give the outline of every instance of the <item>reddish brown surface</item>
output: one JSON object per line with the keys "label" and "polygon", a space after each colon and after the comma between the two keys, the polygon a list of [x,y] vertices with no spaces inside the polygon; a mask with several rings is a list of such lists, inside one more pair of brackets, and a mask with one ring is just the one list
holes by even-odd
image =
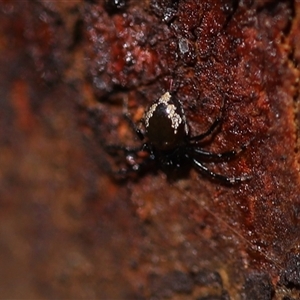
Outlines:
{"label": "reddish brown surface", "polygon": [[[0,6],[0,189],[0,298],[161,299],[284,299],[300,298],[299,157],[298,153],[299,139],[299,87],[300,37],[300,3],[296,1],[268,1],[244,2],[196,1],[127,1],[123,9],[108,7],[104,1],[1,1]],[[137,122],[146,107],[170,87],[171,80],[172,87],[182,101],[192,133],[204,132],[217,116],[224,96],[226,101],[221,129],[204,147],[219,152],[238,147],[252,140],[247,149],[234,160],[209,166],[214,170],[229,175],[251,174],[253,178],[242,184],[227,186],[200,175],[194,169],[171,176],[152,170],[134,180],[114,181],[109,171],[122,165],[123,156],[111,157],[103,150],[105,145],[118,143],[128,145],[139,143],[122,116],[122,102],[127,98],[132,116]]]}

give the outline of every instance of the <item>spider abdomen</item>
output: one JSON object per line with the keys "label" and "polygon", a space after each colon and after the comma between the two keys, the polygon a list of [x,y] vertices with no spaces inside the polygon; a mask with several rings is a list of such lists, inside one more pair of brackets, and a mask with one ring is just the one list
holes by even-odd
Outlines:
{"label": "spider abdomen", "polygon": [[180,104],[175,98],[173,98],[169,92],[167,92],[159,98],[158,101],[154,102],[146,112],[144,118],[146,132],[146,136],[148,140],[156,149],[164,151],[171,150],[176,148],[183,143],[188,135],[188,129],[185,118],[184,113]]}

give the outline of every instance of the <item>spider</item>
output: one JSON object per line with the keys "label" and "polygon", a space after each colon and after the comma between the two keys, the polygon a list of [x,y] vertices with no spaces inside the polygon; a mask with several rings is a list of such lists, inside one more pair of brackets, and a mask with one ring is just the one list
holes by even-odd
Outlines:
{"label": "spider", "polygon": [[196,136],[191,136],[183,108],[179,100],[169,92],[166,92],[145,111],[142,121],[143,129],[139,128],[130,117],[127,111],[125,115],[138,137],[143,143],[141,147],[135,148],[130,148],[122,146],[111,146],[113,148],[125,151],[127,162],[130,168],[120,170],[120,173],[137,172],[141,171],[146,168],[150,161],[155,162],[163,169],[181,168],[181,167],[191,163],[198,171],[212,178],[228,184],[233,184],[245,181],[250,178],[249,176],[233,177],[228,177],[211,171],[204,163],[206,161],[214,161],[227,160],[234,157],[245,148],[247,144],[236,150],[220,153],[214,153],[206,150],[200,147],[199,142],[211,135],[219,124],[221,119],[221,114],[215,120],[207,131]]}

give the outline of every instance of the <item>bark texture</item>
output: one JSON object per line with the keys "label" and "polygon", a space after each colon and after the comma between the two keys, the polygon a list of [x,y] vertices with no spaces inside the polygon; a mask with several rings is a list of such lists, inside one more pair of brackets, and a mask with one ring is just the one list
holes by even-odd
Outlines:
{"label": "bark texture", "polygon": [[[300,227],[299,122],[300,0],[280,1],[260,0],[254,1],[138,0],[60,1],[24,1],[0,0],[0,288],[1,298],[80,299],[300,299]],[[173,173],[166,173],[152,164],[145,172],[121,181],[116,179],[113,173],[126,165],[126,156],[120,151],[112,156],[105,150],[108,145],[140,146],[140,142],[123,116],[123,105],[126,101],[132,118],[136,123],[152,102],[171,89],[182,103],[192,135],[205,132],[218,116],[224,102],[221,126],[202,146],[211,151],[222,152],[248,145],[234,160],[207,164],[212,170],[230,177],[249,173],[252,177],[243,183],[229,186],[210,179],[188,166]]]}

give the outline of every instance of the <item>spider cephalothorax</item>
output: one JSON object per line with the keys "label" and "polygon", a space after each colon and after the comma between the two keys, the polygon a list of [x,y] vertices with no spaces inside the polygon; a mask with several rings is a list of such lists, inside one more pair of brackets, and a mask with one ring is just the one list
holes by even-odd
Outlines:
{"label": "spider cephalothorax", "polygon": [[[126,114],[135,131],[143,143],[138,149],[132,149],[125,147],[118,147],[126,152],[126,157],[130,167],[122,172],[139,171],[144,169],[149,161],[156,161],[161,168],[180,168],[186,163],[191,163],[196,169],[205,174],[220,181],[231,184],[247,180],[250,176],[232,177],[227,177],[212,171],[203,163],[206,161],[218,161],[236,156],[245,146],[239,149],[221,153],[213,153],[200,147],[199,143],[213,132],[220,122],[221,115],[217,118],[206,132],[196,136],[190,136],[189,128],[183,108],[179,100],[169,92],[166,92],[145,111],[142,121],[143,129],[139,128],[136,124],[133,123],[128,114]],[[141,152],[149,154],[141,160],[137,158]]]}

